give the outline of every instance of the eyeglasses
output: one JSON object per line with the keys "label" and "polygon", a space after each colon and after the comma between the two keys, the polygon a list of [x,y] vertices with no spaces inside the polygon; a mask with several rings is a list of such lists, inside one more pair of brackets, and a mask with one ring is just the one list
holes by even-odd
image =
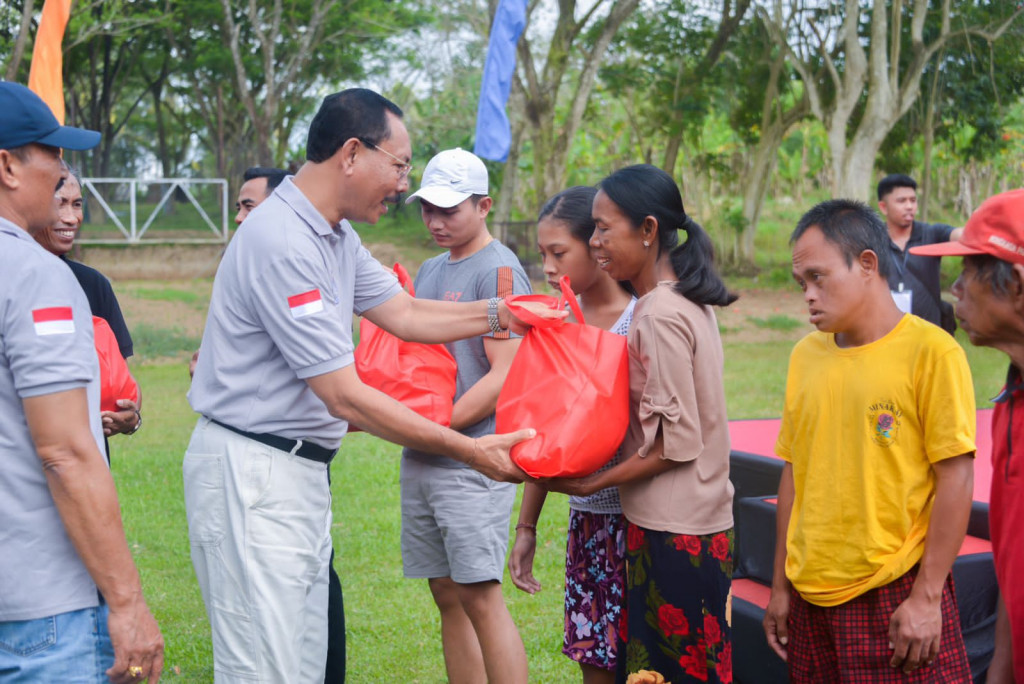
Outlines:
{"label": "eyeglasses", "polygon": [[360,141],[364,146],[371,147],[395,160],[398,164],[394,165],[398,173],[399,179],[407,179],[413,167],[408,163],[374,143],[370,142],[366,140],[360,139]]}

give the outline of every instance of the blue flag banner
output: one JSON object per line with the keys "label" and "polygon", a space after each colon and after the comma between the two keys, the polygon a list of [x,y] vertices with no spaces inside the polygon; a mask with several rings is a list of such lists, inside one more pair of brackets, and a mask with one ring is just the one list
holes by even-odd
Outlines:
{"label": "blue flag banner", "polygon": [[481,86],[474,151],[477,156],[491,160],[505,162],[508,156],[511,140],[510,126],[506,111],[506,107],[516,63],[516,45],[526,23],[527,0],[500,0],[492,26]]}

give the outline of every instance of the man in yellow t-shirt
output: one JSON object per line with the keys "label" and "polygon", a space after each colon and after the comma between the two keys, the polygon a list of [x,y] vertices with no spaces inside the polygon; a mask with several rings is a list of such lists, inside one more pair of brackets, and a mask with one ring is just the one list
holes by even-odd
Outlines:
{"label": "man in yellow t-shirt", "polygon": [[779,487],[776,555],[772,591],[764,624],[770,646],[788,662],[791,682],[853,681],[862,682],[915,681],[971,681],[952,588],[951,568],[965,535],[972,500],[975,408],[970,374],[963,349],[940,328],[897,309],[886,282],[891,263],[884,225],[866,205],[846,200],[831,200],[817,205],[801,218],[792,237],[794,278],[802,288],[815,331],[796,344],[791,357],[777,454],[786,461]]}

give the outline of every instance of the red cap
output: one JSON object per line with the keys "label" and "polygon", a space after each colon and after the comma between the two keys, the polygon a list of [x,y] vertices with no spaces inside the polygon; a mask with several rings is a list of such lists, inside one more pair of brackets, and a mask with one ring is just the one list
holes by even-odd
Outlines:
{"label": "red cap", "polygon": [[1018,189],[993,196],[983,202],[965,224],[960,240],[910,248],[910,253],[925,256],[959,256],[987,254],[1008,262],[1024,264],[1024,189]]}

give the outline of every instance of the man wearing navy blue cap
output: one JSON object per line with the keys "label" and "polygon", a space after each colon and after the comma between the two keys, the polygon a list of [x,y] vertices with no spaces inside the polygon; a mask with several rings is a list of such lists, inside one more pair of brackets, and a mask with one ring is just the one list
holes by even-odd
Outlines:
{"label": "man wearing navy blue cap", "polygon": [[0,81],[0,274],[0,338],[4,339],[0,360],[0,501],[0,641],[19,647],[0,649],[0,673],[17,681],[100,681],[107,677],[115,683],[158,681],[163,665],[163,641],[158,627],[143,598],[139,576],[126,543],[115,488],[102,451],[102,429],[99,417],[99,376],[88,301],[71,272],[30,236],[55,222],[57,214],[56,192],[66,176],[59,149],[89,149],[99,143],[99,133],[61,126],[44,102],[26,87]]}

